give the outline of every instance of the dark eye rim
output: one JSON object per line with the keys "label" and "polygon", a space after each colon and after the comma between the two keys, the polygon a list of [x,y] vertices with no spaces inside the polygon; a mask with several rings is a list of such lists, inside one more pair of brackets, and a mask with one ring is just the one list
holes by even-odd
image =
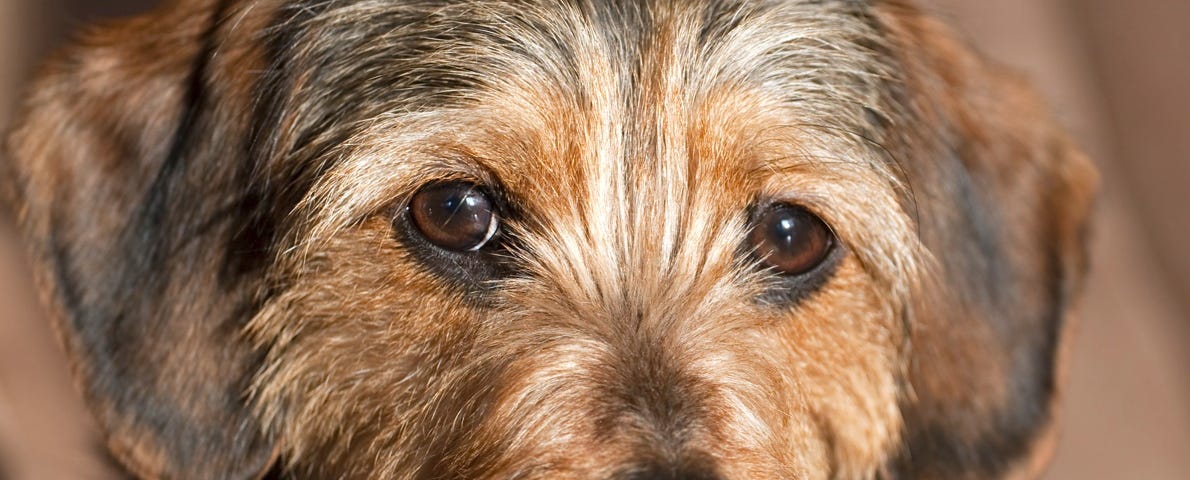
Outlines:
{"label": "dark eye rim", "polygon": [[[511,204],[501,188],[484,182],[465,179],[446,179],[425,182],[410,190],[410,193],[389,208],[387,214],[391,222],[394,238],[414,261],[427,271],[465,292],[478,293],[490,292],[496,280],[512,275],[515,270],[508,251],[512,239],[506,232],[505,224],[511,219],[516,218],[516,212],[509,208]],[[492,203],[494,214],[500,223],[490,239],[477,250],[455,251],[437,245],[424,236],[415,222],[410,211],[413,197],[424,188],[453,183],[472,185],[486,195]],[[482,296],[464,295],[469,300],[481,301]]]}
{"label": "dark eye rim", "polygon": [[773,199],[754,202],[748,209],[748,221],[747,225],[749,234],[758,224],[763,215],[777,208],[794,208],[804,210],[819,219],[826,227],[831,237],[828,251],[818,263],[809,269],[798,273],[786,273],[768,265],[751,244],[750,235],[746,235],[742,243],[741,250],[753,268],[766,272],[763,288],[758,299],[760,303],[768,305],[790,305],[799,303],[818,291],[832,278],[838,267],[847,254],[847,247],[839,238],[831,224],[804,205],[795,201]]}

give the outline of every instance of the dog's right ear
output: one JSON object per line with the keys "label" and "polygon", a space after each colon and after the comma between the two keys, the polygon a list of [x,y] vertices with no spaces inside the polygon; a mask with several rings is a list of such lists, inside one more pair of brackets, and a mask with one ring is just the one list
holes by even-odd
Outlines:
{"label": "dog's right ear", "polygon": [[248,162],[245,146],[250,89],[234,83],[253,70],[241,64],[240,75],[220,75],[231,63],[251,63],[252,47],[228,47],[219,36],[229,23],[246,19],[221,10],[218,1],[175,2],[154,13],[91,31],[53,60],[37,80],[0,166],[0,193],[9,204],[27,245],[41,294],[69,355],[76,378],[112,452],[136,476],[151,478],[257,478],[268,472],[276,449],[253,415],[246,392],[259,359],[251,344],[241,337],[241,328],[256,307],[261,275],[244,254],[265,256],[267,235],[246,221],[254,201],[243,193]]}

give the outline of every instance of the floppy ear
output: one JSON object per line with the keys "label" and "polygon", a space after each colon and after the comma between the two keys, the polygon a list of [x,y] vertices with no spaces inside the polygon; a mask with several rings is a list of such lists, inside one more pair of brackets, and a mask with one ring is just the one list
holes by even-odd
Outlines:
{"label": "floppy ear", "polygon": [[[260,273],[242,259],[265,255],[264,237],[247,219],[252,202],[242,193],[247,167],[244,129],[249,100],[234,76],[213,81],[228,66],[213,61],[224,14],[209,1],[177,2],[151,15],[108,26],[89,33],[49,64],[35,85],[17,130],[9,140],[10,156],[1,170],[0,191],[13,207],[28,246],[40,289],[71,360],[76,377],[114,455],[136,476],[158,478],[254,478],[265,473],[273,459],[273,446],[250,411],[246,392],[259,357],[239,331],[256,306]],[[220,51],[222,62],[240,62],[251,56],[244,51]]]}
{"label": "floppy ear", "polygon": [[875,1],[875,17],[886,35],[888,53],[900,76],[892,87],[904,117],[893,128],[902,139],[894,149],[908,170],[923,240],[937,261],[934,277],[925,283],[909,314],[912,327],[907,396],[903,407],[906,424],[904,449],[889,469],[898,478],[991,478],[1035,475],[1046,463],[1052,444],[1064,346],[1072,317],[1070,309],[1086,271],[1086,229],[1098,178],[1091,163],[1077,151],[1034,94],[1022,81],[991,66],[960,43],[949,29],[903,0]]}

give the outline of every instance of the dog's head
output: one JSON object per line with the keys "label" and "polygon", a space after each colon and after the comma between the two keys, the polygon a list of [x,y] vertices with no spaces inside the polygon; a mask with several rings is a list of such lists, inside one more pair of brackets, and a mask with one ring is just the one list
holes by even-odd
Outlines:
{"label": "dog's head", "polygon": [[983,62],[908,1],[372,1],[178,1],[150,15],[93,31],[52,63],[36,86],[0,177],[28,241],[44,291],[87,398],[115,455],[134,472],[147,477],[249,477],[269,471],[317,477],[426,478],[980,478],[1032,472],[1045,455],[1069,306],[1084,270],[1084,230],[1095,174],[1021,83]]}

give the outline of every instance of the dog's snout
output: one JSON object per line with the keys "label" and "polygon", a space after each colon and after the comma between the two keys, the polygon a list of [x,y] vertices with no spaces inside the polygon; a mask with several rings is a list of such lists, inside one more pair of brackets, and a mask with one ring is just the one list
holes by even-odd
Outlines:
{"label": "dog's snout", "polygon": [[627,471],[614,478],[613,480],[723,480],[712,468],[700,465],[690,465],[674,466],[658,464],[650,464]]}

